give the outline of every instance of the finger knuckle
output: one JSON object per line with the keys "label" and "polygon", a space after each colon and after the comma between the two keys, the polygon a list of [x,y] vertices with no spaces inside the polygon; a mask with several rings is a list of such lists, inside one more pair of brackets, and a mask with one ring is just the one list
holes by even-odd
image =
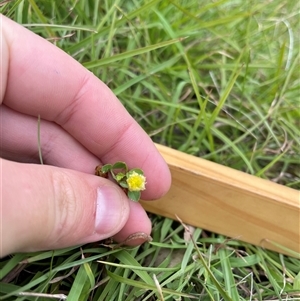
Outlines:
{"label": "finger knuckle", "polygon": [[80,206],[80,202],[77,201],[76,189],[69,175],[63,172],[59,171],[60,172],[54,172],[52,176],[52,182],[55,199],[55,215],[54,228],[52,234],[54,237],[53,241],[57,244],[61,241],[65,241],[67,235],[69,240],[74,233],[75,229],[76,218],[81,209]]}

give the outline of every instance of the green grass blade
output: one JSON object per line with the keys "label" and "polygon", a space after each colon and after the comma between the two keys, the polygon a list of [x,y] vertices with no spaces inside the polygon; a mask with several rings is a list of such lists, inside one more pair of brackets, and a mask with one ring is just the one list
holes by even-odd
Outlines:
{"label": "green grass blade", "polygon": [[83,65],[88,69],[102,66],[117,62],[117,61],[122,60],[136,56],[145,53],[176,43],[182,40],[180,37],[179,39],[175,39],[163,42],[137,49],[118,54],[111,57],[104,58],[102,59],[84,63]]}
{"label": "green grass blade", "polygon": [[[152,278],[150,283],[145,283],[138,281],[125,278],[124,278],[109,271],[107,271],[108,275],[113,279],[121,283],[124,283],[133,287],[141,288],[142,289],[146,291],[148,290],[153,291],[157,291],[157,287],[153,284],[153,282]],[[172,296],[183,297],[194,299],[198,299],[200,297],[198,296],[194,296],[190,294],[188,294],[177,292],[176,291],[164,288],[162,288],[162,292],[165,294],[168,294]]]}

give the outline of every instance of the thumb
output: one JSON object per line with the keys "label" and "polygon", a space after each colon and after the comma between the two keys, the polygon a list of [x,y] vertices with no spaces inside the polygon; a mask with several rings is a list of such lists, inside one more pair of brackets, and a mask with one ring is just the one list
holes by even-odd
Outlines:
{"label": "thumb", "polygon": [[12,252],[31,251],[60,248],[104,239],[112,236],[120,231],[126,223],[129,216],[130,207],[128,199],[121,189],[106,179],[78,172],[45,165],[23,164],[0,159],[1,181],[1,189],[0,212],[1,216],[0,227],[0,258]]}

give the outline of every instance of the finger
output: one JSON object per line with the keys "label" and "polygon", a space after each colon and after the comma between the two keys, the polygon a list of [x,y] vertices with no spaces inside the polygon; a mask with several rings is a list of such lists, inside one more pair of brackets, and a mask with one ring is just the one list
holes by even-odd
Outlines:
{"label": "finger", "polygon": [[[40,147],[42,151],[42,159],[44,164],[52,165],[94,174],[95,167],[101,163],[100,160],[85,148],[62,128],[56,124],[45,120],[41,120],[40,125],[40,129],[43,134],[40,140]],[[0,130],[1,138],[1,157],[11,160],[27,163],[40,163],[39,153],[38,155],[39,146],[38,135],[37,131],[38,127],[38,122],[37,118],[17,112],[3,105],[0,108],[0,114],[1,126]]]}
{"label": "finger", "polygon": [[[146,212],[139,203],[134,202],[130,202],[130,213],[127,222],[122,229],[122,230],[113,236],[113,239],[118,242],[125,242],[126,245],[130,245],[135,246],[144,243],[148,238],[144,236],[150,235],[151,231],[151,223],[147,216]],[[128,239],[131,235],[133,239]]]}
{"label": "finger", "polygon": [[[9,52],[9,71],[5,72],[8,76],[3,103],[15,110],[29,115],[36,116],[40,114],[42,118],[57,123],[62,127],[91,152],[105,163],[113,163],[117,161],[126,161],[131,168],[138,167],[143,169],[147,177],[147,189],[143,195],[144,198],[157,198],[161,196],[170,188],[170,174],[166,164],[153,144],[151,140],[126,111],[107,86],[100,81],[69,56],[48,42],[6,18],[1,15],[3,26],[3,36],[7,41]],[[22,44],[22,52],[18,46]]]}
{"label": "finger", "polygon": [[129,231],[137,232],[139,228],[149,232],[149,221],[142,211],[135,210],[135,215],[130,215],[130,207],[128,199],[120,188],[105,179],[83,173],[50,166],[44,166],[33,164],[23,164],[0,159],[2,174],[6,174],[1,179],[2,186],[6,188],[2,191],[0,232],[2,236],[0,242],[0,256],[4,256],[12,252],[31,251],[60,248],[104,239],[112,236],[121,230],[127,222],[128,218],[137,219],[137,223],[129,225]]}

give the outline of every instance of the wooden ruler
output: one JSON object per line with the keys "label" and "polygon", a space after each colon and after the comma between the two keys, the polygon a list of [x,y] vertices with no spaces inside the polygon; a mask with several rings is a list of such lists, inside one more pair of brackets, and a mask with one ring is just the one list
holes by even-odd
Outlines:
{"label": "wooden ruler", "polygon": [[168,164],[172,175],[172,186],[166,196],[156,201],[141,201],[142,205],[147,211],[173,219],[178,216],[184,223],[218,233],[268,249],[300,258],[300,192],[296,190],[205,160],[157,144],[158,149]]}

